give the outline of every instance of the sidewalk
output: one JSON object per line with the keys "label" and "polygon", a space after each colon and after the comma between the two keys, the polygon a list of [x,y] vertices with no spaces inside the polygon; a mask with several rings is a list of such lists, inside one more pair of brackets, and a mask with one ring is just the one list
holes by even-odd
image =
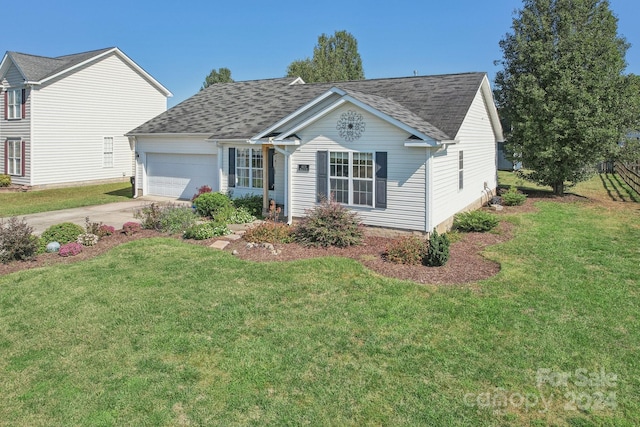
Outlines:
{"label": "sidewalk", "polygon": [[111,225],[117,229],[121,228],[124,223],[130,221],[139,221],[134,218],[135,211],[148,204],[153,202],[164,203],[179,203],[190,204],[190,202],[162,197],[154,197],[148,196],[128,201],[61,210],[26,215],[17,217],[20,219],[24,218],[25,220],[33,229],[34,234],[40,234],[52,225],[58,224],[64,222],[71,222],[79,225],[85,227],[85,218],[89,217],[90,222],[101,222],[107,225]]}

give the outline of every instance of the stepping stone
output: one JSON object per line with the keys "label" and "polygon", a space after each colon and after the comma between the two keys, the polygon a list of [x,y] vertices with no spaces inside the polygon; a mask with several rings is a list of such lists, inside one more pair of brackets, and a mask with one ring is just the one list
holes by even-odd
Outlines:
{"label": "stepping stone", "polygon": [[233,234],[225,236],[227,240],[234,241],[242,238],[242,235],[238,234]]}
{"label": "stepping stone", "polygon": [[217,240],[209,246],[210,248],[223,250],[230,242],[228,241],[221,240]]}

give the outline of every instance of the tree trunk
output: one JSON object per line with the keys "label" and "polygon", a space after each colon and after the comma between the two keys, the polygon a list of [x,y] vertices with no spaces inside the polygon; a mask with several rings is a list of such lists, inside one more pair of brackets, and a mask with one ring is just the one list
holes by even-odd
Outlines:
{"label": "tree trunk", "polygon": [[553,188],[553,194],[557,196],[563,196],[564,194],[564,181],[556,181],[558,182],[554,182],[552,186]]}

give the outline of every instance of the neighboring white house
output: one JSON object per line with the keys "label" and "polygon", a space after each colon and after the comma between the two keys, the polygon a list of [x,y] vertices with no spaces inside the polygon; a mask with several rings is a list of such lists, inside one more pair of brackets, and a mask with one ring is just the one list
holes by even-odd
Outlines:
{"label": "neighboring white house", "polygon": [[135,144],[137,163],[137,193],[190,198],[202,184],[237,197],[247,194],[261,194],[281,205],[289,223],[329,195],[358,213],[367,225],[429,232],[435,227],[446,228],[455,213],[478,206],[489,199],[497,186],[496,143],[502,141],[502,131],[486,73],[461,74],[352,81],[327,84],[306,84],[300,79],[289,78],[217,84],[211,86],[128,133]]}
{"label": "neighboring white house", "polygon": [[117,48],[109,48],[88,52],[52,58],[7,51],[0,65],[0,115],[0,152],[1,160],[0,173],[10,174],[14,184],[30,186],[52,186],[79,183],[110,181],[133,175],[135,164],[133,149],[124,133],[167,110],[167,98],[172,94],[150,75]]}

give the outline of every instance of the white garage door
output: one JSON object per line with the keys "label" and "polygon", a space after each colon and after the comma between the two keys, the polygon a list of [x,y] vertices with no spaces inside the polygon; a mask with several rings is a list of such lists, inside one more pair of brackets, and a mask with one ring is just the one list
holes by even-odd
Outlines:
{"label": "white garage door", "polygon": [[148,194],[152,195],[173,197],[189,199],[196,193],[198,188],[204,185],[212,187],[214,191],[218,189],[217,175],[217,160],[215,155],[201,155],[169,154],[149,153],[146,158],[147,164],[146,168],[148,180]]}

